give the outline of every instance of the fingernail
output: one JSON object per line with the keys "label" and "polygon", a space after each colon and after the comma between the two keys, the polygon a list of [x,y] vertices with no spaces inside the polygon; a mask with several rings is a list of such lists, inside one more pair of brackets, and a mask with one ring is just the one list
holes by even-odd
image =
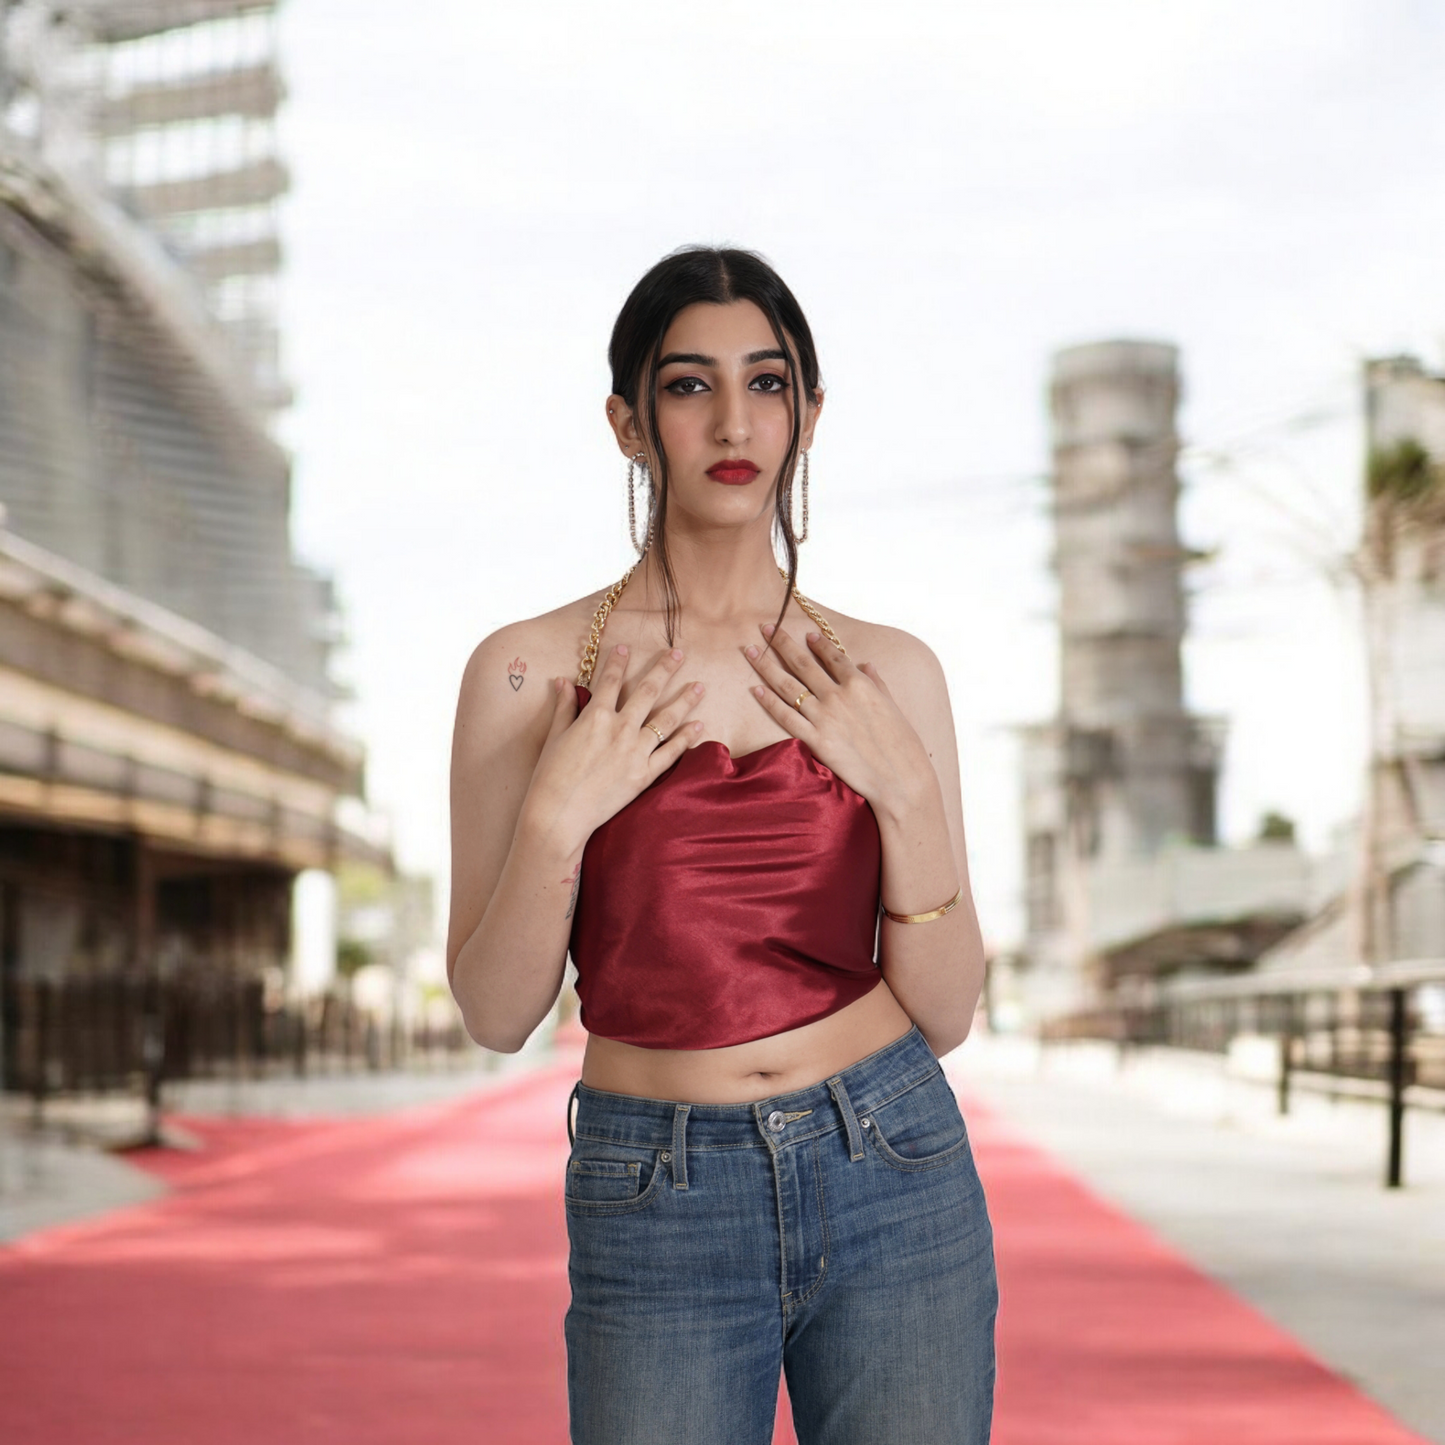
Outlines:
{"label": "fingernail", "polygon": [[759,652],[756,646],[750,645],[745,650],[746,655],[751,659],[755,659],[759,656]]}
{"label": "fingernail", "polygon": [[554,692],[560,694],[562,687],[562,677],[558,677],[554,679]]}
{"label": "fingernail", "polygon": [[616,654],[620,656],[627,656],[629,652],[628,647],[624,644],[618,644],[615,649]]}
{"label": "fingernail", "polygon": [[681,650],[674,648],[671,652],[671,658],[675,661],[681,661],[684,655]]}
{"label": "fingernail", "polygon": [[694,694],[701,696],[705,690],[704,686],[699,683],[698,684],[694,684],[693,689]]}
{"label": "fingernail", "polygon": [[762,699],[764,695],[764,691],[761,686],[752,688],[753,693],[757,698]]}
{"label": "fingernail", "polygon": [[811,642],[816,642],[821,640],[821,634],[815,631],[810,631],[807,635],[808,640]]}
{"label": "fingernail", "polygon": [[703,729],[703,725],[700,721],[696,721],[691,724],[692,729],[695,734],[700,733]]}
{"label": "fingernail", "polygon": [[770,623],[762,625],[761,629],[765,636],[771,637],[774,633],[776,629],[776,625]]}

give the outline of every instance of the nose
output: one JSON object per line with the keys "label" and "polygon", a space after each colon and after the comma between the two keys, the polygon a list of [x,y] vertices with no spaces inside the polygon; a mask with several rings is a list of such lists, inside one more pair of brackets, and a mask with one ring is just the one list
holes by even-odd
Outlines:
{"label": "nose", "polygon": [[745,443],[750,436],[750,423],[748,411],[748,396],[745,386],[726,385],[720,389],[720,399],[715,426],[715,439],[719,445],[739,446]]}

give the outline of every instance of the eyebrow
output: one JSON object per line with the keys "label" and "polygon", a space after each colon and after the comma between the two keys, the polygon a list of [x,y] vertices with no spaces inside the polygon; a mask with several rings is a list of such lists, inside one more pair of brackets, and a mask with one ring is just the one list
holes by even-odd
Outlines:
{"label": "eyebrow", "polygon": [[[672,352],[659,359],[659,368],[670,364],[679,363],[715,367],[719,364],[716,358],[699,353],[690,353]],[[744,357],[744,363],[750,365],[769,360],[787,360],[786,353],[778,348],[753,351]]]}

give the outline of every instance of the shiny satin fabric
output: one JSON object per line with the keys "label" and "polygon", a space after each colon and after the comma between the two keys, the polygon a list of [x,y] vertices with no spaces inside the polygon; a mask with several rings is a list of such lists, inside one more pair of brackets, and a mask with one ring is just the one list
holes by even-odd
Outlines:
{"label": "shiny satin fabric", "polygon": [[[687,750],[669,771],[592,834],[585,848],[571,940],[583,1026],[594,1034],[630,1044],[659,1049],[712,1049],[770,1036],[823,1018],[867,994],[880,980],[875,954],[882,843],[871,807],[796,740],[789,737],[734,759],[720,742],[707,741]],[[588,689],[578,685],[579,705],[591,701]]]}

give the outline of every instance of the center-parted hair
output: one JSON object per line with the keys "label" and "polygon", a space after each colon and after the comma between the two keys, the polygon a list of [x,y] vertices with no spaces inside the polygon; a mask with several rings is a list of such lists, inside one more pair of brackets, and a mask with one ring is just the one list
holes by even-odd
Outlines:
{"label": "center-parted hair", "polygon": [[653,477],[656,509],[653,541],[663,581],[666,637],[673,643],[679,599],[667,549],[665,525],[669,492],[668,464],[657,421],[656,388],[664,338],[675,317],[690,305],[751,301],[763,312],[786,359],[792,404],[790,439],[778,476],[774,518],[787,555],[788,585],[779,624],[796,581],[798,553],[792,522],[792,497],[803,419],[803,398],[818,401],[820,394],[819,368],[811,330],[797,299],[770,264],[756,253],[740,249],[695,246],[673,252],[654,265],[634,287],[619,312],[608,347],[613,389],[639,416],[657,462]]}

